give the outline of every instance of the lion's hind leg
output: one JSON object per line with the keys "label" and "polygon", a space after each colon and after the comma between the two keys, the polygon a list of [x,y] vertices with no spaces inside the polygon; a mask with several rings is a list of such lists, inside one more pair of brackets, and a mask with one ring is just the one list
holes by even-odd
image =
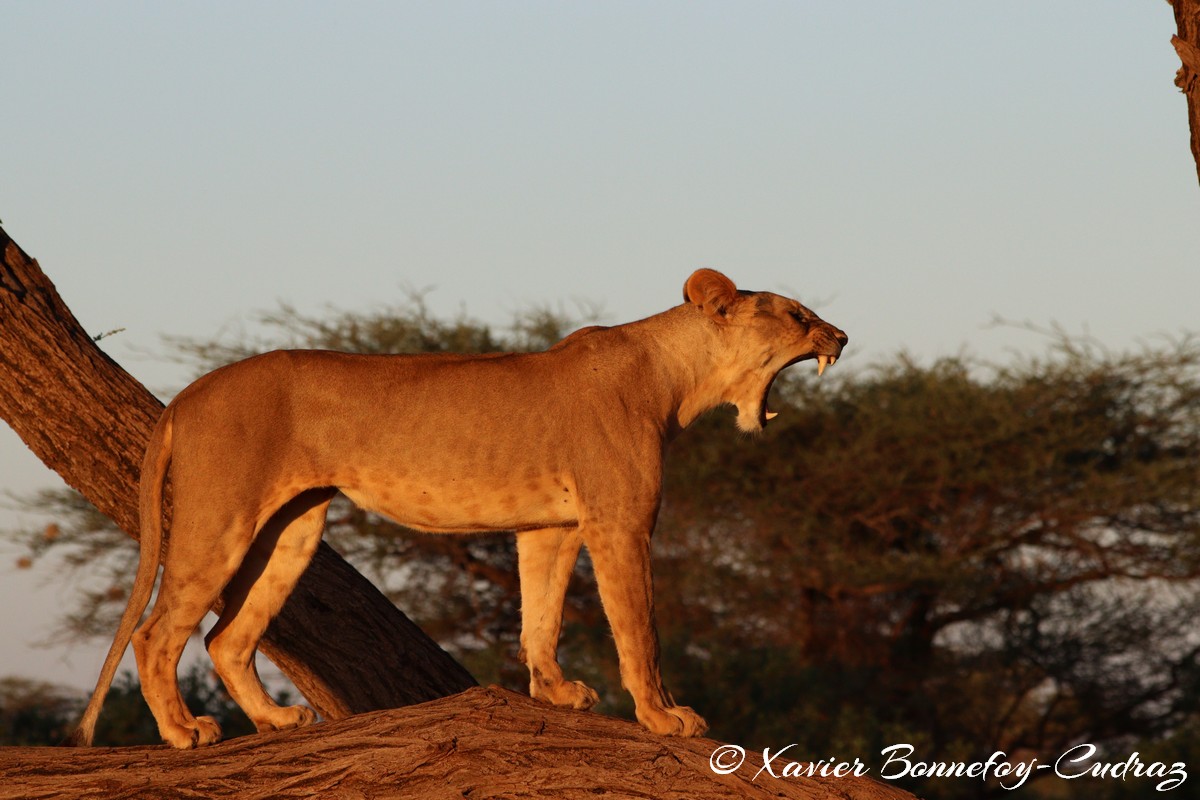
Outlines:
{"label": "lion's hind leg", "polygon": [[[176,492],[176,517],[164,562],[161,584],[150,615],[132,637],[143,694],[155,718],[163,740],[176,748],[187,749],[210,744],[221,739],[221,729],[212,717],[191,715],[179,690],[177,668],[187,642],[237,569],[252,537],[252,520],[218,520],[213,513],[185,514],[182,509],[193,507]],[[211,531],[221,531],[217,537],[200,535]]]}
{"label": "lion's hind leg", "polygon": [[518,559],[522,614],[521,655],[531,674],[530,691],[531,697],[559,705],[582,709],[591,708],[598,700],[597,693],[581,681],[566,681],[557,660],[557,650],[561,629],[564,601],[570,578],[582,544],[578,530],[554,528],[523,531],[517,534]]}
{"label": "lion's hind leg", "polygon": [[301,704],[281,708],[264,690],[255,665],[257,647],[270,621],[280,610],[309,563],[320,541],[328,505],[335,493],[334,489],[314,489],[302,493],[287,503],[271,517],[258,534],[238,571],[223,593],[224,607],[217,623],[205,638],[209,654],[230,695],[261,732],[298,727],[316,722],[315,712]]}

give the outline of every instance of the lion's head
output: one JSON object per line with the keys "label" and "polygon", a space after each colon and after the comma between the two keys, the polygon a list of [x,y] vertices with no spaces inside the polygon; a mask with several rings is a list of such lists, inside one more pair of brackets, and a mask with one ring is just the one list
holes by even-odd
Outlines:
{"label": "lion's head", "polygon": [[684,284],[684,299],[707,315],[721,344],[721,356],[713,379],[723,385],[722,400],[738,407],[737,426],[747,432],[759,432],[776,414],[767,408],[767,398],[773,382],[783,369],[799,361],[816,360],[819,375],[838,359],[848,341],[847,335],[795,300],[772,293],[740,290],[722,273],[709,269],[699,269]]}

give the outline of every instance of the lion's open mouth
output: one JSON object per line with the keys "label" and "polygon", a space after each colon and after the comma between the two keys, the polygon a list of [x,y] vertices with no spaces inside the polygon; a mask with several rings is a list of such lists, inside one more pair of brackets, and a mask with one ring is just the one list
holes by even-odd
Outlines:
{"label": "lion's open mouth", "polygon": [[[772,411],[768,408],[767,403],[771,389],[775,380],[783,370],[795,363],[813,358],[811,354],[793,360],[780,369],[772,379],[767,383],[761,403],[762,415],[761,421],[762,425],[778,416],[778,412]],[[825,354],[817,354],[815,358],[817,365],[818,377],[822,376],[826,368],[836,363],[838,356]]]}

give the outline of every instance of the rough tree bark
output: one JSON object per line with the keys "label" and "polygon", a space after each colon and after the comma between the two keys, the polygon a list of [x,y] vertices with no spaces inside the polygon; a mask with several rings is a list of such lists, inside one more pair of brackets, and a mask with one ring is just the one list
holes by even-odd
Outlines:
{"label": "rough tree bark", "polygon": [[[97,347],[73,316],[39,266],[0,227],[0,413],[36,455],[131,536],[137,537],[137,488],[142,452],[164,405]],[[331,719],[443,697],[476,685],[469,674],[329,547],[323,544],[299,586],[265,637],[262,649],[324,718]]]}
{"label": "rough tree bark", "polygon": [[1187,95],[1187,101],[1192,153],[1197,166],[1197,175],[1200,180],[1200,0],[1168,0],[1173,6],[1178,33],[1171,40],[1182,63],[1174,82]]}
{"label": "rough tree bark", "polygon": [[[736,771],[718,776],[709,765],[719,743],[705,739],[680,740],[655,736],[632,723],[595,714],[552,707],[495,686],[414,707],[380,712],[294,731],[246,736],[196,751],[175,751],[163,747],[97,748],[65,753],[58,748],[0,748],[0,798],[31,800],[66,797],[109,798],[231,797],[240,800],[301,797],[342,798],[548,798],[582,800],[600,795],[661,800],[712,800],[716,798],[797,798],[808,800],[914,800],[910,793],[865,777],[774,777],[769,771],[755,776],[763,764],[761,753],[749,753]],[[773,758],[772,772],[782,776],[792,752]],[[857,754],[875,776],[883,759]],[[717,762],[734,766],[729,752]]]}

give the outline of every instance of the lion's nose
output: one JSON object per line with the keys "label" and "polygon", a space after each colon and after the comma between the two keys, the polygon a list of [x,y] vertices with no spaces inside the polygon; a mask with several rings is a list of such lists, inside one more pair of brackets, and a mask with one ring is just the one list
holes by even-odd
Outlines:
{"label": "lion's nose", "polygon": [[840,346],[844,347],[848,342],[848,336],[844,332],[839,329],[834,328],[834,337]]}

